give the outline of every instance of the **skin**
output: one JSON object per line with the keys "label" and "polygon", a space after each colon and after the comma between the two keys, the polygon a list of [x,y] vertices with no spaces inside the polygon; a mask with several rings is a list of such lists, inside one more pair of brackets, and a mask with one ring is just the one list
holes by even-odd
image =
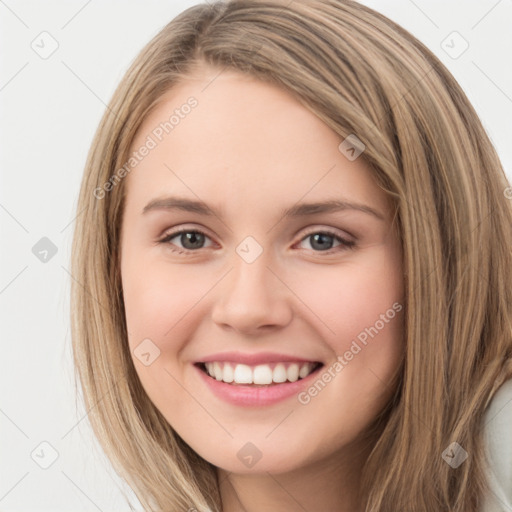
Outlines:
{"label": "skin", "polygon": [[[203,356],[222,351],[281,352],[332,364],[347,351],[359,334],[378,320],[396,302],[403,304],[402,252],[392,223],[393,211],[386,195],[377,185],[362,156],[351,162],[337,149],[343,139],[284,90],[240,74],[204,67],[165,94],[144,122],[131,149],[139,149],[153,129],[193,95],[199,103],[125,178],[126,202],[122,226],[121,269],[129,342],[136,371],[148,396],[180,436],[205,459],[218,468],[224,512],[328,510],[344,512],[363,510],[358,490],[360,471],[371,447],[359,438],[390,399],[394,390],[392,378],[399,367],[403,352],[403,311],[396,314],[310,402],[303,406],[295,396],[270,406],[245,408],[230,404],[213,395],[192,365]],[[314,202],[339,199],[365,204],[383,214],[381,219],[356,209],[294,218],[283,218],[279,211],[300,202]],[[222,212],[223,220],[189,212],[159,209],[141,213],[149,201],[170,195],[199,200]],[[264,249],[261,255],[250,265],[236,253],[236,247],[249,235]],[[147,367],[132,352],[147,337],[160,349],[160,355]],[[204,243],[194,245],[179,235],[164,243],[159,241],[178,227],[205,232]],[[249,440],[263,455],[253,467],[247,468],[236,455]],[[348,249],[335,237],[327,237],[322,251],[311,235],[327,229],[356,244]],[[171,251],[190,249],[182,254]]]}

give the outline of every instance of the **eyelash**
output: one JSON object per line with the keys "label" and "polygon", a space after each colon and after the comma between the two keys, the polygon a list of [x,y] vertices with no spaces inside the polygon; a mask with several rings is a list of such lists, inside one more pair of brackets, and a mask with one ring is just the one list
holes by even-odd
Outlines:
{"label": "eyelash", "polygon": [[[337,252],[355,248],[355,242],[347,240],[341,237],[334,232],[328,229],[323,230],[314,230],[306,233],[300,241],[301,242],[310,236],[316,234],[322,234],[331,236],[340,242],[341,245],[336,248],[332,248],[325,251],[320,251],[310,250],[316,253],[325,254],[331,254]],[[169,244],[170,240],[184,233],[197,233],[209,238],[207,234],[198,229],[187,229],[185,228],[168,234],[158,242],[162,244]],[[192,250],[182,249],[174,249],[170,247],[171,251],[180,254],[184,254],[197,252],[201,249]]]}

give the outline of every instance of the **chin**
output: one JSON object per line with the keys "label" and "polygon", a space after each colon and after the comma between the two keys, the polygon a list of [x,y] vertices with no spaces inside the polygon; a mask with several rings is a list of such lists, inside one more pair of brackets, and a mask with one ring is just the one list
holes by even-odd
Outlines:
{"label": "chin", "polygon": [[276,474],[285,473],[297,470],[311,462],[305,455],[304,445],[298,449],[290,445],[286,446],[281,443],[280,447],[272,443],[256,442],[249,441],[245,442],[235,441],[228,447],[223,443],[221,452],[204,454],[199,451],[200,455],[216,467],[231,473],[242,474],[264,474],[269,473]]}

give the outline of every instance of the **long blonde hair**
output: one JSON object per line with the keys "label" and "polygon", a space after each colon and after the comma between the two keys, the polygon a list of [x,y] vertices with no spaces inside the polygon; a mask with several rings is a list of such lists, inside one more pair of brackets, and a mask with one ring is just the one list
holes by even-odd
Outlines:
{"label": "long blonde hair", "polygon": [[[343,138],[354,133],[367,146],[362,156],[370,166],[377,182],[395,202],[404,259],[406,355],[397,392],[389,404],[382,429],[364,468],[361,493],[365,498],[365,511],[432,511],[477,512],[486,485],[481,421],[487,405],[503,382],[512,376],[512,210],[507,179],[492,145],[465,93],[435,55],[404,29],[382,15],[351,0],[311,0],[288,2],[273,0],[234,0],[193,6],[168,23],[139,54],[120,83],[100,123],[87,160],[79,197],[72,253],[72,335],[75,363],[93,431],[119,474],[129,483],[146,510],[222,510],[216,468],[196,454],[174,431],[143,390],[129,353],[120,276],[119,243],[125,188],[118,171],[128,159],[130,148],[139,127],[161,96],[202,63],[247,74],[287,90]],[[442,452],[455,441],[470,455],[456,470],[443,460]]]}

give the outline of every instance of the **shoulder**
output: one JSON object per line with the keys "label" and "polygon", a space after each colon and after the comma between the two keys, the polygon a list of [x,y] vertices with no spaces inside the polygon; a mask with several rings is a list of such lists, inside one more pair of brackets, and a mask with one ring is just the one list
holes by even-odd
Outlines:
{"label": "shoulder", "polygon": [[490,464],[486,472],[491,491],[489,495],[484,497],[481,512],[512,512],[512,379],[509,379],[499,388],[488,407],[484,416],[484,442]]}

